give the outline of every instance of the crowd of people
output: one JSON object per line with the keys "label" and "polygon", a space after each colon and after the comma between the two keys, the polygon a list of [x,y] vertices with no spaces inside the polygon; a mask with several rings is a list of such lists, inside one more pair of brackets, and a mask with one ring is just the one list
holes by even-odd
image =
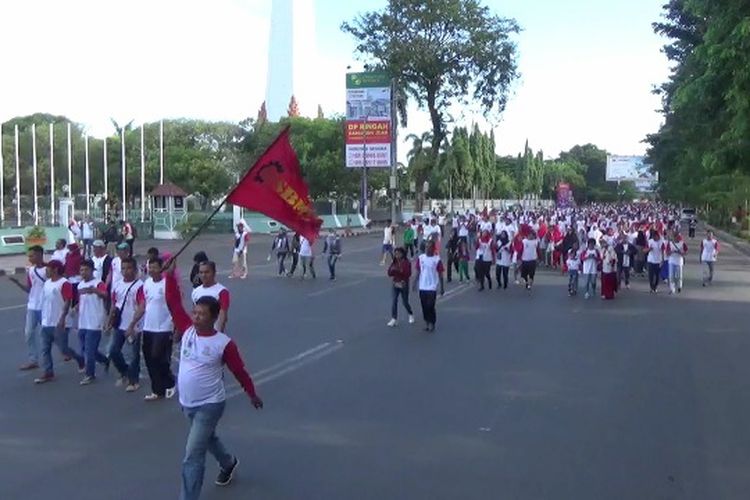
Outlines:
{"label": "crowd of people", "polygon": [[[678,207],[661,203],[620,203],[616,204],[593,204],[578,208],[551,208],[468,211],[449,215],[433,213],[413,218],[404,224],[402,236],[403,246],[396,248],[396,227],[389,220],[383,231],[381,266],[391,257],[388,273],[393,283],[390,327],[397,325],[399,297],[408,314],[410,323],[415,322],[407,293],[410,286],[419,291],[426,331],[434,331],[436,318],[434,297],[437,292],[443,293],[443,274],[450,283],[456,274],[459,282],[470,282],[469,269],[473,261],[473,278],[479,291],[490,289],[507,290],[510,280],[530,291],[533,287],[538,267],[548,268],[567,275],[567,293],[572,297],[577,296],[582,287],[586,300],[599,294],[603,300],[613,300],[621,290],[629,289],[633,278],[648,276],[650,293],[657,294],[662,283],[667,284],[670,294],[680,294],[684,288],[683,269],[690,248],[687,241],[695,239],[696,219],[682,221]],[[710,229],[694,251],[704,269],[702,286],[709,286],[713,283],[715,263],[719,253],[719,243]],[[688,240],[683,236],[682,225],[688,226]],[[418,275],[411,281],[412,266]],[[413,266],[408,258],[416,258]]]}
{"label": "crowd of people", "polygon": [[[216,266],[203,251],[196,253],[190,278],[192,310],[190,315],[183,306],[179,275],[173,257],[150,247],[141,268],[132,254],[132,243],[124,239],[116,245],[115,255],[108,254],[106,242],[100,239],[92,241],[90,255],[76,242],[57,241],[55,251],[46,262],[42,246],[32,246],[28,252],[29,262],[25,282],[13,277],[13,281],[28,294],[25,334],[28,355],[20,369],[26,371],[42,369],[33,382],[39,386],[56,380],[52,349],[55,345],[65,361],[75,361],[82,376],[79,385],[86,386],[96,381],[99,365],[107,372],[112,366],[117,374],[116,386],[130,394],[140,390],[141,354],[144,359],[150,382],[150,390],[143,398],[147,402],[173,398],[177,393],[184,413],[190,424],[182,470],[181,499],[188,500],[199,498],[204,476],[206,452],[212,453],[219,465],[219,473],[214,483],[222,487],[230,483],[239,460],[227,451],[215,431],[224,410],[226,396],[223,373],[225,366],[231,371],[256,408],[263,406],[236,345],[226,333],[230,304],[230,291],[217,281]],[[245,230],[239,224],[235,242],[235,266],[240,277],[247,274]],[[179,366],[177,376],[172,371],[173,342],[179,344]],[[80,348],[77,352],[68,344],[71,333],[77,333]],[[111,332],[109,343],[102,353],[100,346],[104,332]]]}

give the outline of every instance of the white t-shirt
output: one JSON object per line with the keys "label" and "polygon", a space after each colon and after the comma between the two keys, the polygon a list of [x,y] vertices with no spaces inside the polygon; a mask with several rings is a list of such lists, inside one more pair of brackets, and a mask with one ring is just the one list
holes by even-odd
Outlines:
{"label": "white t-shirt", "polygon": [[300,245],[299,256],[304,257],[311,257],[313,254],[311,245],[308,239],[303,236],[300,236]]}
{"label": "white t-shirt", "polygon": [[522,261],[535,261],[538,259],[538,255],[539,239],[523,239],[523,249],[521,257]]}
{"label": "white t-shirt", "polygon": [[143,330],[149,332],[171,332],[173,329],[173,324],[170,312],[167,306],[165,295],[166,279],[162,279],[156,282],[149,276],[138,291],[137,299],[138,303],[145,303],[145,313],[143,319]]}
{"label": "white t-shirt", "polygon": [[458,236],[464,238],[468,237],[469,233],[469,231],[466,223],[461,223],[458,229]]}
{"label": "white t-shirt", "polygon": [[718,246],[718,241],[715,239],[704,239],[702,243],[701,262],[714,262],[717,260]]}
{"label": "white t-shirt", "polygon": [[94,224],[91,222],[84,222],[82,225],[82,235],[83,239],[93,239],[94,237]]}
{"label": "white t-shirt", "polygon": [[198,336],[195,329],[192,325],[182,336],[180,347],[180,360],[177,380],[180,404],[189,408],[211,403],[219,403],[226,399],[225,389],[223,379],[223,360],[224,350],[231,340],[227,335],[218,332],[210,336]]}
{"label": "white t-shirt", "polygon": [[67,256],[70,251],[67,247],[62,249],[57,249],[54,251],[50,260],[56,260],[64,264]]}
{"label": "white t-shirt", "polygon": [[582,265],[582,270],[584,274],[596,274],[597,272],[598,262],[600,258],[600,252],[596,249],[587,249],[589,248],[583,250],[581,255]]}
{"label": "white t-shirt", "polygon": [[57,326],[64,308],[65,302],[73,299],[73,287],[65,278],[61,278],[56,281],[49,279],[45,281],[43,289],[42,318],[41,323],[43,327],[52,327]]}
{"label": "white t-shirt", "polygon": [[221,309],[228,310],[230,296],[228,291],[224,286],[219,283],[216,283],[209,287],[202,285],[193,289],[191,296],[191,298],[194,305],[200,297],[209,296],[214,298],[219,302]]}
{"label": "white t-shirt", "polygon": [[501,244],[497,253],[497,265],[506,267],[510,267],[512,260],[512,256],[513,252],[512,248],[512,244],[510,241],[502,246]]}
{"label": "white t-shirt", "polygon": [[612,273],[616,271],[617,257],[613,247],[609,247],[603,251],[602,272],[605,273]]}
{"label": "white t-shirt", "polygon": [[37,311],[42,311],[44,284],[47,280],[45,266],[37,267],[32,266],[32,267],[27,268],[27,284],[29,287],[29,292],[28,296],[27,309]]}
{"label": "white t-shirt", "polygon": [[686,247],[684,242],[680,241],[681,242],[670,241],[668,244],[669,253],[668,262],[673,265],[682,266],[684,265],[684,253],[686,253]]}
{"label": "white t-shirt", "polygon": [[440,239],[440,227],[436,225],[434,225],[434,226],[430,224],[431,225],[426,225],[424,228],[424,236],[425,240],[429,239],[433,234],[437,236],[434,238]]}
{"label": "white t-shirt", "polygon": [[416,262],[417,269],[419,270],[419,281],[418,285],[420,291],[436,291],[439,284],[439,277],[443,270],[443,266],[441,261],[439,255],[428,256],[427,254],[421,254]]}
{"label": "white t-shirt", "polygon": [[[134,279],[133,281],[127,282],[121,280],[113,284],[112,293],[112,304],[121,311],[121,320],[119,329],[126,330],[132,321],[137,307],[137,296],[143,285],[142,280]],[[136,331],[143,331],[143,318],[135,326]]]}
{"label": "white t-shirt", "polygon": [[480,239],[477,243],[477,259],[480,259],[484,262],[492,262],[493,258],[492,253],[493,242],[491,239],[485,242]]}
{"label": "white t-shirt", "polygon": [[654,264],[660,264],[664,261],[663,254],[663,242],[661,239],[657,241],[658,240],[648,239],[648,247],[650,250],[647,257],[647,262]]}
{"label": "white t-shirt", "polygon": [[492,224],[491,222],[487,220],[482,220],[484,221],[480,221],[478,226],[479,226],[480,233],[485,231],[492,232]]}
{"label": "white t-shirt", "polygon": [[580,259],[579,259],[575,256],[571,257],[569,257],[566,262],[569,271],[579,271],[581,266],[581,264]]}
{"label": "white t-shirt", "polygon": [[117,283],[123,280],[122,269],[121,271],[122,260],[118,255],[112,259],[111,268],[111,274],[112,278],[111,282],[113,286]]}
{"label": "white t-shirt", "polygon": [[[89,330],[102,330],[106,316],[104,305],[104,299],[95,294],[79,294],[79,299],[77,308],[78,312],[78,328]],[[89,281],[81,281],[78,286],[78,290],[90,288],[96,288],[106,292],[106,287],[97,277]]]}
{"label": "white t-shirt", "polygon": [[386,245],[393,245],[393,230],[391,226],[388,226],[384,228],[383,233],[383,244]]}

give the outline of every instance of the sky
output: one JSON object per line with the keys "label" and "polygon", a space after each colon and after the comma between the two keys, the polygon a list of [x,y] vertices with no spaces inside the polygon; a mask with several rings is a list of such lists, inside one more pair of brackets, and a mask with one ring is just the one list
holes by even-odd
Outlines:
{"label": "sky", "polygon": [[[18,115],[42,112],[63,115],[83,124],[91,135],[102,136],[113,131],[110,119],[137,123],[177,117],[235,121],[256,116],[265,95],[270,24],[271,0],[65,0],[17,1],[0,2],[0,44],[4,71],[0,93],[0,123]],[[470,113],[453,110],[468,127],[476,120],[485,130],[494,127],[500,154],[518,154],[527,139],[531,147],[551,158],[577,144],[593,143],[615,154],[644,154],[646,147],[641,141],[662,123],[659,98],[650,91],[668,77],[669,65],[660,48],[665,41],[652,33],[651,23],[660,19],[662,0],[484,0],[493,13],[517,19],[523,31],[516,37],[520,77],[514,85],[509,103],[500,123],[490,124]],[[355,40],[340,31],[340,25],[361,13],[382,8],[387,0],[306,0],[315,2],[315,36],[308,36],[317,53],[317,70],[310,78],[306,101],[299,103],[303,112],[313,113],[319,103],[326,114],[345,112],[345,72],[363,67],[354,54]],[[400,137],[430,129],[427,112],[411,108],[409,126]],[[407,146],[400,146],[399,159],[403,159]]]}

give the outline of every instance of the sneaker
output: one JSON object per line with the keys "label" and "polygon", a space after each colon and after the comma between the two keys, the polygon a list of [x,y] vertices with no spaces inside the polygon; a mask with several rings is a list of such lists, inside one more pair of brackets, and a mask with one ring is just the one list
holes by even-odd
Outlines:
{"label": "sneaker", "polygon": [[125,390],[127,392],[134,392],[138,390],[140,386],[136,382],[136,384],[128,384]]}
{"label": "sneaker", "polygon": [[396,326],[397,322],[397,320],[395,319],[391,319],[387,324],[388,327],[392,327]]}
{"label": "sneaker", "polygon": [[86,366],[79,366],[78,371],[79,374],[84,374],[86,370],[85,367]]}
{"label": "sneaker", "polygon": [[54,380],[54,376],[53,374],[45,373],[45,374],[38,378],[34,379],[34,383],[37,384],[42,384],[53,381]]}
{"label": "sneaker", "polygon": [[144,397],[144,401],[150,402],[159,400],[163,398],[163,396],[160,396],[154,393],[150,393]]}
{"label": "sneaker", "polygon": [[32,362],[27,362],[19,367],[20,372],[21,371],[27,371],[35,369],[39,367],[40,366],[36,363]]}
{"label": "sneaker", "polygon": [[234,462],[232,466],[227,469],[220,469],[219,473],[214,483],[218,486],[226,486],[230,484],[232,480],[234,472],[239,464],[239,461],[237,457],[234,457]]}
{"label": "sneaker", "polygon": [[520,281],[519,280],[515,280],[515,284],[518,285],[520,284]]}
{"label": "sneaker", "polygon": [[176,391],[176,387],[174,387],[166,389],[165,394],[166,398],[169,399],[170,399],[175,395]]}
{"label": "sneaker", "polygon": [[584,296],[586,298],[584,299],[589,299],[590,297],[590,296],[589,292],[586,292]]}
{"label": "sneaker", "polygon": [[415,319],[413,315],[409,315],[408,322],[409,324],[413,324],[415,323]]}
{"label": "sneaker", "polygon": [[79,385],[89,385],[95,381],[95,378],[91,376],[85,376],[79,383]]}
{"label": "sneaker", "polygon": [[127,380],[125,377],[118,377],[115,384],[116,387],[120,387],[124,385]]}

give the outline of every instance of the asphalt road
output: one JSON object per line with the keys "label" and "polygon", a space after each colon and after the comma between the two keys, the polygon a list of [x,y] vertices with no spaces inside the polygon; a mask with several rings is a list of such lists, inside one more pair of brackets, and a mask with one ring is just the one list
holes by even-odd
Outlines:
{"label": "asphalt road", "polygon": [[[221,279],[233,293],[228,332],[237,340],[267,406],[256,412],[227,373],[230,399],[218,432],[242,463],[230,488],[215,488],[216,465],[209,457],[203,498],[216,500],[333,499],[745,499],[750,491],[750,332],[747,324],[750,275],[748,260],[729,248],[722,254],[714,287],[701,289],[694,240],[682,296],[650,295],[642,278],[611,302],[567,297],[565,278],[543,270],[531,295],[521,288],[480,293],[472,286],[452,284],[438,304],[437,333],[425,334],[417,324],[388,329],[390,288],[378,263],[379,235],[346,239],[337,282],[328,282],[322,258],[317,281],[277,278],[266,258],[269,241],[257,237],[251,247],[251,276],[244,281]],[[181,459],[187,427],[176,401],[143,403],[144,388],[132,395],[114,387],[114,375],[101,375],[96,385],[80,387],[74,364],[57,362],[58,380],[40,387],[32,383],[35,373],[22,373],[24,297],[3,278],[0,291],[0,413],[0,499],[153,500],[177,497]],[[209,238],[199,240],[189,253],[204,247],[227,270],[230,243]],[[411,301],[419,315],[417,296]]]}

